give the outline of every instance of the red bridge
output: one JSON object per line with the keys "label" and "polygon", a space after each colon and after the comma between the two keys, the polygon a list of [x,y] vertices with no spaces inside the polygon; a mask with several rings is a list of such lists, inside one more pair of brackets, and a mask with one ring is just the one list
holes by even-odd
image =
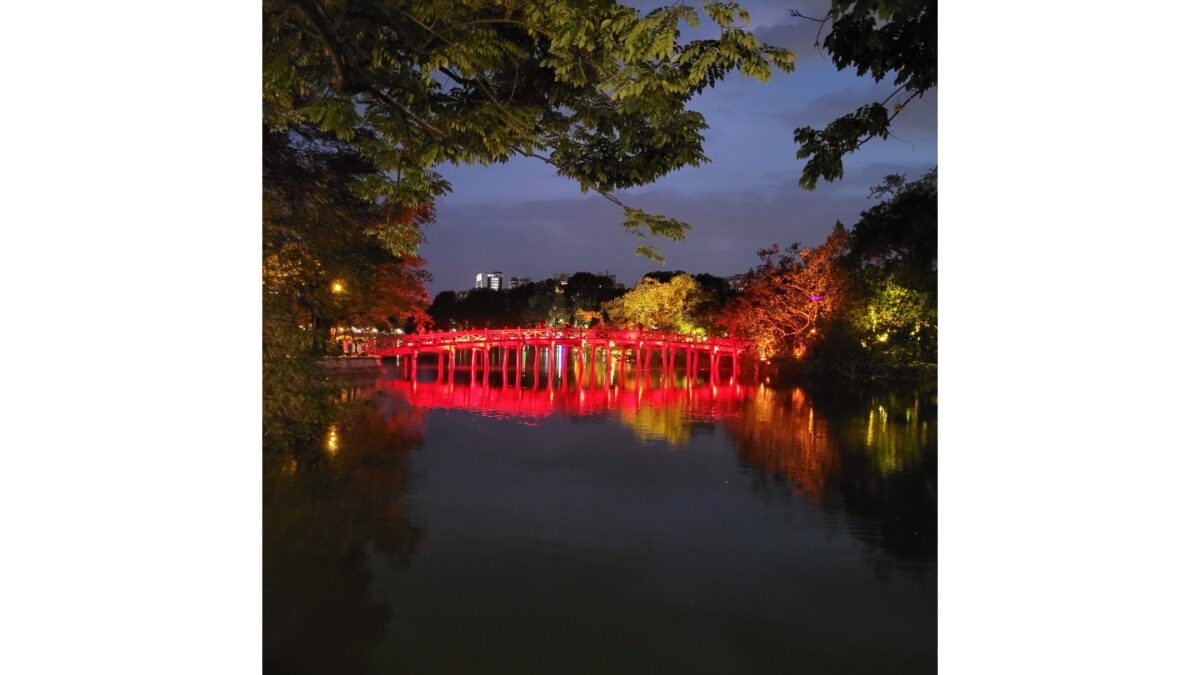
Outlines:
{"label": "red bridge", "polygon": [[561,327],[448,331],[402,335],[379,335],[374,339],[373,352],[380,356],[395,356],[404,373],[414,370],[422,354],[436,354],[438,381],[442,381],[448,366],[451,371],[460,364],[459,353],[470,353],[469,367],[474,371],[478,362],[485,371],[494,366],[501,368],[506,382],[510,361],[519,377],[531,364],[536,384],[543,362],[551,382],[556,372],[562,377],[573,362],[578,377],[595,377],[598,364],[605,364],[602,374],[610,382],[618,367],[624,372],[627,362],[632,363],[638,376],[649,371],[652,358],[658,361],[664,381],[676,371],[677,359],[684,368],[687,380],[692,381],[699,377],[702,365],[707,365],[708,382],[718,381],[723,358],[728,357],[731,382],[738,378],[742,358],[750,345],[747,341],[716,337],[697,337],[670,332],[603,328],[584,329]]}

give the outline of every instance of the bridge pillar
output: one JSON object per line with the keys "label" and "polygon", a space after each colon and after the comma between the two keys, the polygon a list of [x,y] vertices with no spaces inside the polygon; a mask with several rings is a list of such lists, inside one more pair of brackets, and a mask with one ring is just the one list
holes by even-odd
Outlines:
{"label": "bridge pillar", "polygon": [[613,348],[611,342],[610,345],[604,349],[605,355],[604,378],[605,387],[611,387],[613,376],[613,356],[612,352]]}
{"label": "bridge pillar", "polygon": [[570,344],[556,345],[556,352],[558,347],[563,347],[563,358],[557,359],[556,366],[557,373],[560,383],[566,379],[569,367],[570,349]]}
{"label": "bridge pillar", "polygon": [[538,387],[540,372],[540,347],[535,343],[533,346],[533,389],[536,391]]}

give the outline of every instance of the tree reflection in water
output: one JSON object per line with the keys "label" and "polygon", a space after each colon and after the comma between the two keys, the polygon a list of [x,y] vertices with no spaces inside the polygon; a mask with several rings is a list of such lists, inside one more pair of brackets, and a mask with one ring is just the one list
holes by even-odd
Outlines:
{"label": "tree reflection in water", "polygon": [[820,406],[833,426],[840,430],[841,459],[832,491],[840,501],[840,507],[852,516],[866,518],[878,524],[878,530],[868,542],[882,547],[904,560],[935,561],[937,548],[937,444],[936,393],[919,389],[901,394],[893,391],[865,393],[852,397],[834,392],[821,392]]}
{"label": "tree reflection in water", "polygon": [[[411,557],[422,533],[410,520],[407,499],[409,479],[407,452],[423,441],[420,411],[382,407],[364,410],[330,426],[320,448],[309,448],[307,452],[267,453],[264,461],[263,548],[264,564],[264,668],[266,672],[311,673],[362,672],[369,646],[381,638],[390,615],[386,605],[371,600],[368,554],[376,550],[403,567]],[[343,402],[367,397],[374,389],[343,390]]]}
{"label": "tree reflection in water", "polygon": [[881,546],[903,559],[927,561],[936,560],[936,395],[928,392],[886,393],[856,392],[851,395],[830,391],[772,390],[761,387],[746,402],[743,415],[725,421],[748,466],[785,481],[826,506],[870,522],[875,527],[853,531],[872,545]]}

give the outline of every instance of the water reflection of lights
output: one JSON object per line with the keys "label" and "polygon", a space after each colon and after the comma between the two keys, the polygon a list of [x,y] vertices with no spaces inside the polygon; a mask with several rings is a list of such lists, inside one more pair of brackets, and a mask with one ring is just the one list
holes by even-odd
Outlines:
{"label": "water reflection of lights", "polygon": [[[456,386],[451,382],[413,382],[384,377],[376,385],[383,391],[397,393],[416,409],[466,409],[488,417],[515,418],[526,425],[551,416],[566,417],[613,414],[643,442],[665,442],[669,448],[687,445],[699,423],[718,424],[731,432],[749,464],[787,477],[800,492],[821,493],[828,477],[847,453],[865,458],[880,476],[895,474],[917,461],[936,434],[936,422],[927,421],[913,401],[883,405],[876,399],[853,415],[850,424],[859,430],[846,437],[836,433],[803,389],[776,390],[762,384],[748,388],[735,384],[707,384],[699,386],[648,386],[641,378],[610,386],[588,379],[581,388],[573,379],[569,385],[543,380],[541,387],[480,381],[471,386]],[[329,438],[336,445],[345,445],[332,428]]]}
{"label": "water reflection of lights", "polygon": [[336,425],[330,427],[326,435],[325,450],[331,456],[336,456],[340,449],[340,441]]}
{"label": "water reflection of lights", "polygon": [[586,416],[615,410],[633,413],[641,407],[677,410],[682,417],[712,419],[718,415],[740,415],[742,401],[756,391],[738,386],[716,385],[699,388],[672,387],[647,387],[643,381],[629,388],[597,385],[578,387],[560,388],[559,383],[534,389],[528,386],[490,384],[479,382],[473,387],[457,386],[452,383],[416,382],[384,378],[376,384],[381,390],[398,393],[416,408],[443,408],[472,410],[488,416],[541,418],[552,415],[571,416]]}
{"label": "water reflection of lights", "polygon": [[920,456],[929,441],[928,422],[921,419],[919,404],[915,403],[903,409],[903,422],[889,421],[889,411],[887,406],[881,405],[872,408],[868,413],[864,449],[881,475],[888,475],[902,470]]}

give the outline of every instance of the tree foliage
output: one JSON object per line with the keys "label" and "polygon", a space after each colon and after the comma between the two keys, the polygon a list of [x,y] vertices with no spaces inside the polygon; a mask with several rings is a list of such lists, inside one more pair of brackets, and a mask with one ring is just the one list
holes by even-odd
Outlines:
{"label": "tree foliage", "polygon": [[644,278],[640,284],[617,299],[604,304],[603,309],[612,324],[629,328],[639,327],[649,329],[668,330],[691,335],[706,335],[710,329],[702,310],[712,298],[690,274],[677,274],[665,282],[649,277]]}
{"label": "tree foliage", "polygon": [[863,212],[852,233],[849,264],[857,268],[871,268],[883,275],[893,275],[899,284],[937,296],[937,169],[935,168],[918,179],[910,182],[902,175],[891,175],[872,190],[872,195],[887,199]]}
{"label": "tree foliage", "polygon": [[[374,170],[354,149],[305,124],[286,132],[265,132],[263,147],[263,292],[275,302],[291,307],[293,324],[325,327],[328,321],[356,319],[371,325],[396,324],[409,316],[422,313],[429,300],[423,288],[428,279],[422,260],[414,254],[397,255],[373,234],[370,225],[376,222],[394,222],[400,230],[419,236],[419,226],[434,219],[432,206],[398,208],[375,203],[357,192],[354,185]],[[415,250],[415,242],[404,246]]]}
{"label": "tree foliage", "polygon": [[263,417],[264,447],[275,450],[312,442],[328,424],[334,410],[313,359],[328,350],[328,328],[336,322],[354,319],[370,324],[397,325],[410,316],[422,317],[428,300],[424,288],[427,277],[420,259],[413,254],[398,258],[369,230],[374,222],[405,221],[410,232],[433,217],[432,208],[390,209],[361,195],[355,186],[375,170],[353,147],[305,123],[286,131],[263,131]]}
{"label": "tree foliage", "polygon": [[825,242],[816,248],[801,248],[797,243],[782,251],[775,245],[758,253],[763,262],[749,274],[741,294],[726,306],[719,322],[731,335],[752,339],[760,358],[784,355],[800,358],[817,336],[821,320],[836,311],[849,284],[842,262],[849,245],[849,234],[839,222]]}
{"label": "tree foliage", "polygon": [[[272,131],[308,124],[352,146],[377,169],[355,185],[362,195],[407,207],[429,204],[451,187],[432,167],[442,162],[496,164],[517,155],[543,159],[586,191],[595,190],[624,208],[624,228],[638,237],[682,238],[687,224],[622,204],[611,192],[651,182],[674,169],[707,161],[702,149],[704,117],[686,107],[691,98],[733,72],[765,81],[774,67],[790,72],[795,56],[786,50],[762,44],[746,27],[750,14],[734,3],[677,3],[645,13],[610,0],[265,0],[263,7],[263,119]],[[404,223],[381,221],[373,231],[392,248],[405,252]],[[703,15],[719,29],[716,38],[681,42],[679,24],[699,25]],[[637,250],[654,258],[658,252],[644,244]]]}
{"label": "tree foliage", "polygon": [[[796,157],[806,161],[799,183],[802,188],[812,191],[820,179],[835,180],[844,176],[843,157],[873,138],[888,138],[891,133],[891,122],[911,101],[937,86],[937,0],[833,0],[829,12],[822,18],[809,17],[793,10],[794,16],[831,26],[822,45],[838,69],[854,68],[859,76],[868,75],[878,82],[893,74],[896,88],[885,100],[868,104],[834,120],[821,130],[806,127],[795,129],[794,140],[800,146]],[[890,110],[887,105],[898,95]]]}

